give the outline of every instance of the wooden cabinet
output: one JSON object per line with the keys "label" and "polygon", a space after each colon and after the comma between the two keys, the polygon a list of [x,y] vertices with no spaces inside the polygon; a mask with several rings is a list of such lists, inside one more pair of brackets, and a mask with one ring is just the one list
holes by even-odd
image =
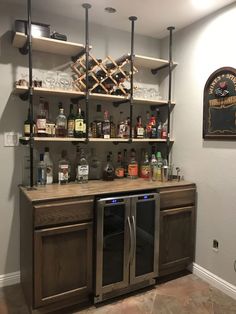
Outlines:
{"label": "wooden cabinet", "polygon": [[178,189],[171,189],[160,191],[160,202],[161,206],[160,215],[160,241],[159,250],[160,248],[159,257],[159,275],[162,276],[170,274],[184,269],[193,261],[194,253],[195,231],[195,197],[196,191],[194,185],[193,187]]}
{"label": "wooden cabinet", "polygon": [[83,223],[51,228],[36,230],[34,234],[34,293],[35,307],[37,307],[65,299],[74,296],[84,298],[92,292],[92,222]]}
{"label": "wooden cabinet", "polygon": [[86,302],[90,299],[92,293],[93,259],[93,220],[94,202],[93,197],[79,197],[72,199],[46,201],[33,203],[21,192],[21,283],[27,300],[32,312],[43,313],[46,311],[50,312],[57,309],[77,303]]}

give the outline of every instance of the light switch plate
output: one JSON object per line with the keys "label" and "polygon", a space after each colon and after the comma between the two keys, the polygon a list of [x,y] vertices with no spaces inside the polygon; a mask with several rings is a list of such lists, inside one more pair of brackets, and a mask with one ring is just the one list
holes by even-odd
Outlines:
{"label": "light switch plate", "polygon": [[18,146],[19,144],[19,134],[15,132],[5,132],[4,135],[4,146],[7,147],[11,147]]}

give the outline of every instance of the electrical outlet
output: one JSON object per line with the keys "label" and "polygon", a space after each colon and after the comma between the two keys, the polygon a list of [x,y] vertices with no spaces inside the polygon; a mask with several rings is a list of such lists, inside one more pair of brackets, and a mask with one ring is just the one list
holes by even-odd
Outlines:
{"label": "electrical outlet", "polygon": [[218,241],[214,239],[213,242],[213,251],[218,252],[219,248],[219,242]]}
{"label": "electrical outlet", "polygon": [[15,132],[5,132],[4,135],[4,146],[7,147],[11,147],[18,146],[19,144],[19,134]]}

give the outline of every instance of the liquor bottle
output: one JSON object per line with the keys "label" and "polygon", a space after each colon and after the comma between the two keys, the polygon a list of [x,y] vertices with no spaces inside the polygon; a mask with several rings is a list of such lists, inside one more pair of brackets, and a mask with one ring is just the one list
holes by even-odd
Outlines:
{"label": "liquor bottle", "polygon": [[[30,107],[28,110],[28,114],[27,118],[24,123],[24,136],[26,136],[26,137],[30,136],[30,121],[31,123],[30,114]],[[35,123],[33,120],[33,135],[35,132]]]}
{"label": "liquor bottle", "polygon": [[93,180],[97,180],[101,179],[101,162],[98,158],[96,154],[95,149],[91,149],[91,156],[89,166],[89,179]]}
{"label": "liquor bottle", "polygon": [[146,117],[145,132],[145,137],[147,138],[151,138],[151,130],[150,117],[150,113],[148,110],[146,113]]}
{"label": "liquor bottle", "polygon": [[83,128],[84,121],[81,113],[81,109],[79,105],[78,104],[77,113],[75,117],[75,125],[74,136],[77,138],[82,138],[83,136],[84,126]]}
{"label": "liquor bottle", "polygon": [[59,137],[66,137],[67,133],[67,119],[64,113],[64,109],[62,108],[59,109],[59,114],[56,119],[56,136]]}
{"label": "liquor bottle", "polygon": [[128,177],[128,160],[127,153],[127,149],[124,149],[123,154],[123,158],[122,163],[124,170],[124,176],[127,177]]}
{"label": "liquor bottle", "polygon": [[125,121],[124,130],[123,137],[125,138],[129,138],[130,134],[130,119],[128,116]]}
{"label": "liquor bottle", "polygon": [[44,98],[40,97],[39,108],[39,112],[37,116],[36,123],[37,132],[37,136],[41,137],[45,137],[46,135],[46,113],[44,105]]}
{"label": "liquor bottle", "polygon": [[116,127],[114,122],[113,121],[113,116],[110,116],[110,137],[112,138],[116,138]]}
{"label": "liquor bottle", "polygon": [[81,150],[80,158],[78,163],[77,166],[77,182],[80,183],[88,183],[89,169],[89,165],[86,159],[84,150]]}
{"label": "liquor bottle", "polygon": [[117,162],[115,170],[115,174],[116,178],[124,178],[124,166],[122,162],[122,157],[121,152],[118,152],[117,158]]}
{"label": "liquor bottle", "polygon": [[111,156],[109,153],[107,156],[107,162],[103,170],[103,180],[108,181],[113,181],[115,176],[115,170],[113,165],[111,161]]}
{"label": "liquor bottle", "polygon": [[75,117],[73,111],[73,104],[70,104],[70,111],[69,115],[67,119],[67,136],[70,137],[74,137],[75,121]]}
{"label": "liquor bottle", "polygon": [[85,139],[86,135],[86,122],[85,115],[84,111],[81,111],[81,114],[83,118],[83,136]]}
{"label": "liquor bottle", "polygon": [[119,122],[117,126],[117,136],[118,138],[122,138],[124,137],[125,129],[125,123],[123,119],[123,113],[121,110],[120,115]]}
{"label": "liquor bottle", "polygon": [[157,136],[157,130],[156,123],[156,119],[154,115],[152,115],[150,119],[151,132],[150,136],[151,134],[151,138],[156,138]]}
{"label": "liquor bottle", "polygon": [[140,171],[140,177],[144,179],[150,179],[151,168],[150,165],[148,154],[149,153],[145,152],[144,159],[141,164]]}
{"label": "liquor bottle", "polygon": [[45,147],[44,160],[45,165],[46,163],[46,184],[52,184],[53,182],[53,162],[49,153],[49,148],[47,147]]}
{"label": "liquor bottle", "polygon": [[45,185],[46,183],[46,165],[44,161],[44,154],[40,154],[40,158],[39,162],[37,166],[37,184],[40,185]]}
{"label": "liquor bottle", "polygon": [[158,165],[157,164],[157,160],[155,154],[152,154],[150,165],[151,172],[150,179],[151,177],[152,181],[156,181],[157,179],[157,169]]}
{"label": "liquor bottle", "polygon": [[61,157],[58,164],[58,183],[61,184],[67,184],[69,182],[70,176],[70,171],[71,169],[69,160],[67,158],[67,154],[66,150],[62,150]]}
{"label": "liquor bottle", "polygon": [[157,152],[156,157],[157,155],[157,181],[162,181],[162,170],[163,162],[161,154],[161,152]]}
{"label": "liquor bottle", "polygon": [[130,179],[134,179],[138,178],[138,164],[136,160],[136,154],[135,149],[132,149],[131,152],[130,161],[128,165],[128,176]]}
{"label": "liquor bottle", "polygon": [[108,117],[109,115],[108,111],[104,111],[104,119],[102,125],[102,130],[103,138],[107,139],[110,138],[110,122]]}
{"label": "liquor bottle", "polygon": [[44,105],[46,116],[46,136],[50,137],[54,137],[55,135],[55,124],[49,117],[49,104],[47,100],[46,102],[45,100]]}
{"label": "liquor bottle", "polygon": [[144,138],[144,129],[142,125],[141,116],[138,116],[137,119],[136,129],[135,134],[136,134],[136,138]]}
{"label": "liquor bottle", "polygon": [[102,114],[102,108],[101,104],[97,104],[96,111],[95,122],[94,120],[96,129],[96,136],[94,137],[101,138],[102,138],[102,119],[103,121]]}
{"label": "liquor bottle", "polygon": [[167,139],[167,121],[163,123],[161,131],[161,138],[163,139]]}

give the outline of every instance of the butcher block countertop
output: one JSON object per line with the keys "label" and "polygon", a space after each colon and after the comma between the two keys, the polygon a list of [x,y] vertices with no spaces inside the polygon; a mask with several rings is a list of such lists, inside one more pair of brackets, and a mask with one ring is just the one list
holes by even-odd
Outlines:
{"label": "butcher block countertop", "polygon": [[85,184],[71,183],[64,185],[55,184],[36,187],[38,188],[34,190],[30,190],[25,187],[20,187],[21,190],[27,197],[31,202],[38,202],[50,200],[63,199],[88,196],[101,196],[106,194],[123,193],[121,192],[138,191],[156,189],[170,188],[179,187],[186,188],[195,186],[194,183],[182,180],[178,182],[178,181],[159,182],[155,181],[155,182],[150,181],[139,178],[140,179],[117,179],[113,181],[104,181],[92,180]]}

